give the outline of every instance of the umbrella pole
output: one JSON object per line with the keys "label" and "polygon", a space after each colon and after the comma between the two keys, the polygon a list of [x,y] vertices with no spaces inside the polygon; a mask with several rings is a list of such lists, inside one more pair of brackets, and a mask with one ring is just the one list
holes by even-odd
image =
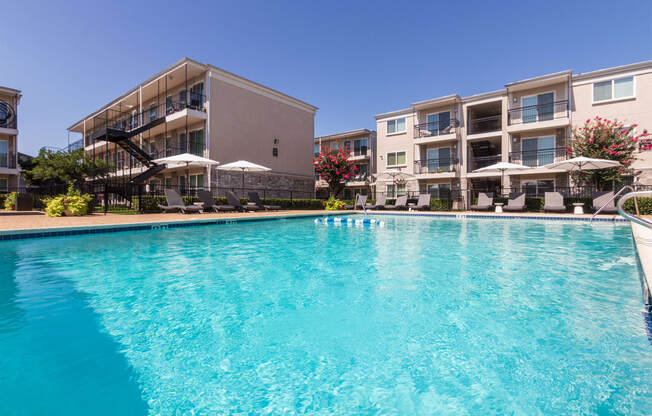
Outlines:
{"label": "umbrella pole", "polygon": [[245,180],[244,182],[245,178],[245,171],[243,168],[242,173],[242,194],[244,199],[245,193],[244,188]]}

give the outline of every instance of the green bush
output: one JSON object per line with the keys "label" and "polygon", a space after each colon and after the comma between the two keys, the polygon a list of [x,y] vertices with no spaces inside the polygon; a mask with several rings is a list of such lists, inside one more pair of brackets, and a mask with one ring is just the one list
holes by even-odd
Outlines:
{"label": "green bush", "polygon": [[342,201],[338,200],[333,197],[331,197],[326,201],[324,206],[326,210],[339,210],[344,209],[344,208],[346,204]]}
{"label": "green bush", "polygon": [[0,194],[0,206],[4,207],[5,202],[7,195],[5,194]]}
{"label": "green bush", "polygon": [[[637,199],[639,210],[640,215],[652,215],[652,198],[648,197],[639,197]],[[623,207],[625,211],[632,214],[636,214],[634,199],[630,199],[625,202]]]}
{"label": "green bush", "polygon": [[[284,210],[320,210],[325,208],[322,200],[314,199],[296,199],[266,198],[262,200],[265,205],[278,205]],[[164,196],[143,196],[140,198],[134,197],[133,207],[135,211],[144,213],[161,212],[159,205],[166,205],[166,200]],[[195,202],[199,202],[199,198],[195,196],[187,196],[183,197],[185,205],[189,205]],[[227,205],[227,200],[223,197],[216,197],[213,202],[217,205]],[[247,198],[239,198],[243,205],[249,202]],[[139,209],[142,205],[142,211]]]}
{"label": "green bush", "polygon": [[71,184],[66,195],[59,195],[55,197],[45,199],[46,205],[45,210],[47,216],[58,217],[63,215],[78,216],[86,215],[87,213],[91,212],[93,197],[89,194],[82,194],[77,190],[75,190],[73,184]]}
{"label": "green bush", "polygon": [[437,211],[451,211],[452,209],[452,200],[448,199],[434,198],[432,198],[430,202],[430,210]]}
{"label": "green bush", "polygon": [[4,201],[4,208],[7,210],[15,210],[16,208],[16,204],[17,194],[16,192],[12,192],[8,194],[7,194]]}

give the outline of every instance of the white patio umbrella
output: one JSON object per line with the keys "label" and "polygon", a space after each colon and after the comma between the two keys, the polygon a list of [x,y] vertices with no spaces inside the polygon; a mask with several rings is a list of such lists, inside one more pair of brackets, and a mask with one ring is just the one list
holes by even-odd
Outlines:
{"label": "white patio umbrella", "polygon": [[552,169],[560,169],[568,171],[594,170],[617,167],[621,165],[618,161],[604,159],[590,158],[582,156],[578,156],[570,159],[557,162],[546,165],[547,168]]}
{"label": "white patio umbrella", "polygon": [[260,172],[265,171],[270,171],[271,169],[264,166],[243,160],[233,162],[222,165],[217,168],[218,170],[229,171],[242,171],[242,187],[244,193],[244,171],[256,171]]}
{"label": "white patio umbrella", "polygon": [[494,164],[481,168],[477,169],[473,171],[474,173],[479,172],[501,172],[501,188],[504,181],[504,172],[510,170],[526,170],[531,169],[531,167],[523,165],[511,163],[503,162],[498,163]]}
{"label": "white patio umbrella", "polygon": [[[219,162],[193,154],[189,153],[183,153],[178,155],[167,157],[162,158],[154,160],[155,163],[161,164],[174,165],[171,167],[180,166],[186,166],[186,176],[188,183],[188,189],[189,187],[189,167],[192,166],[208,167],[219,164]],[[208,182],[210,186],[210,168],[208,171]]]}

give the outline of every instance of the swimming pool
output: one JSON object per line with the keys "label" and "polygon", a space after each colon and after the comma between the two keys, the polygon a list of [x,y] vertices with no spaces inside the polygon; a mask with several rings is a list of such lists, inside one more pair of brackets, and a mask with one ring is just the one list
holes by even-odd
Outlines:
{"label": "swimming pool", "polygon": [[386,227],[318,225],[310,218],[211,226],[0,242],[0,414],[163,414],[647,414],[652,407],[652,351],[643,326],[641,289],[630,230],[627,225],[505,220],[467,220],[382,216]]}

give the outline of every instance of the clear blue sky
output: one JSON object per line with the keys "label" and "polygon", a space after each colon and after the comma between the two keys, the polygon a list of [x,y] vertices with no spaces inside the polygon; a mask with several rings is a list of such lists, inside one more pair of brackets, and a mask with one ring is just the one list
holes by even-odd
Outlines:
{"label": "clear blue sky", "polygon": [[652,59],[652,1],[625,1],[520,1],[410,2],[388,1],[281,1],[179,2],[101,1],[31,2],[3,1],[0,28],[0,84],[22,90],[24,95],[21,107],[19,151],[34,154],[43,145],[65,146],[69,125],[184,56],[220,67],[318,106],[315,131],[316,136],[357,128],[375,128],[374,114],[408,107],[411,102],[453,93],[467,95],[501,88],[508,82],[567,69],[581,72]]}

